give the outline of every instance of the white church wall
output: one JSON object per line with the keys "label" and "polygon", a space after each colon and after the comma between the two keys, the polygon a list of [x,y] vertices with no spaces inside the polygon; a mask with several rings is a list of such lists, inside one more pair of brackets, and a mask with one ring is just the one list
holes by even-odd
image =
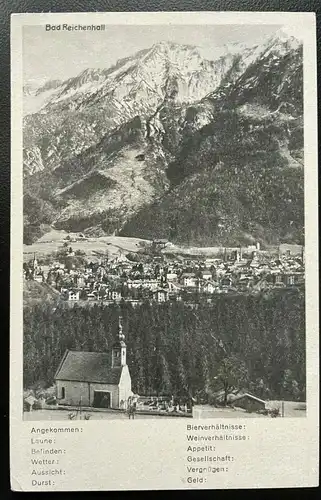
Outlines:
{"label": "white church wall", "polygon": [[127,402],[128,397],[132,395],[133,395],[132,389],[131,386],[131,378],[128,367],[126,364],[123,368],[120,380],[119,387],[119,401],[123,401]]}
{"label": "white church wall", "polygon": [[[58,380],[56,383],[57,385],[57,395],[59,404],[72,405],[78,406],[81,402],[81,405],[86,406],[90,406],[89,393],[89,385],[87,382],[67,381]],[[64,398],[62,398],[63,392],[64,388]]]}

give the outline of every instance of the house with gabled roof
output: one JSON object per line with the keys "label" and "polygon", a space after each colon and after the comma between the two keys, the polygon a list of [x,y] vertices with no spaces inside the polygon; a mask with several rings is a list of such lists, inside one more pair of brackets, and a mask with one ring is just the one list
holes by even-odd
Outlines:
{"label": "house with gabled roof", "polygon": [[214,293],[218,286],[218,284],[212,281],[207,281],[206,279],[206,281],[202,283],[201,289],[204,293],[208,293],[210,294]]}
{"label": "house with gabled roof", "polygon": [[205,280],[212,280],[212,272],[209,270],[206,269],[202,271],[202,279]]}
{"label": "house with gabled roof", "polygon": [[191,273],[185,272],[180,277],[180,282],[186,287],[195,287],[196,285],[197,279],[195,275],[195,273]]}
{"label": "house with gabled roof", "polygon": [[247,393],[242,393],[244,394],[237,395],[231,402],[233,406],[237,407],[242,408],[250,412],[252,411],[265,410],[266,405],[266,401],[263,400],[251,394]]}
{"label": "house with gabled roof", "polygon": [[58,404],[63,405],[96,407],[99,408],[111,408],[115,409],[123,407],[128,398],[133,394],[131,388],[131,378],[127,364],[126,357],[126,345],[124,341],[125,338],[122,332],[121,318],[119,318],[118,338],[113,345],[111,353],[90,352],[67,350],[64,355],[58,368],[54,378],[56,384]]}

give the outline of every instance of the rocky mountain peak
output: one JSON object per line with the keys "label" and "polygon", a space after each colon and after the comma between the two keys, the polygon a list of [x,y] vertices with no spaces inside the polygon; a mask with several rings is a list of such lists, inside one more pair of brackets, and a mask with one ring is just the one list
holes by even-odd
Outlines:
{"label": "rocky mountain peak", "polygon": [[66,82],[63,83],[70,88],[78,88],[85,84],[90,83],[97,82],[102,80],[104,76],[104,73],[102,69],[96,68],[88,68],[81,72],[78,76],[71,78]]}
{"label": "rocky mountain peak", "polygon": [[151,47],[150,52],[163,54],[163,55],[168,57],[172,57],[173,53],[182,55],[188,53],[197,53],[197,47],[195,46],[167,41],[161,41],[156,43]]}
{"label": "rocky mountain peak", "polygon": [[300,39],[293,35],[289,32],[282,28],[281,28],[272,36],[268,38],[265,44],[266,50],[264,52],[264,56],[272,52],[280,56],[283,56],[289,52],[289,51],[296,50],[300,47],[302,43]]}

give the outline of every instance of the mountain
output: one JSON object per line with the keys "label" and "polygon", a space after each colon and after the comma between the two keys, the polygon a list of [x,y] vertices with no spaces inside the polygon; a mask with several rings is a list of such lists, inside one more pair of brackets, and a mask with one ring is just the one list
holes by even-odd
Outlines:
{"label": "mountain", "polygon": [[[218,86],[226,73],[233,66],[235,55],[227,55],[214,62],[205,60],[201,57],[197,48],[164,42],[156,44],[149,50],[145,50],[118,62],[114,67],[107,69],[87,69],[77,76],[64,82],[52,91],[49,101],[45,100],[42,107],[25,118],[24,145],[28,149],[30,145],[39,147],[46,168],[53,169],[62,161],[71,158],[97,142],[107,133],[137,116],[150,117],[169,100],[177,105],[197,101]],[[37,96],[47,92],[49,83],[37,91]],[[28,160],[24,164],[28,171]],[[50,145],[46,144],[50,139]]]}
{"label": "mountain", "polygon": [[298,40],[278,32],[263,44],[250,47],[235,45],[218,52],[218,58],[212,62],[203,58],[198,48],[163,42],[120,61],[113,68],[85,70],[79,75],[64,82],[49,82],[32,93],[34,98],[50,93],[36,112],[24,118],[24,199],[26,241],[32,240],[41,224],[49,224],[62,229],[109,233],[116,231],[123,235],[147,237],[166,237],[181,243],[213,244],[257,238],[264,242],[301,240],[303,231],[303,140],[302,47]]}
{"label": "mountain", "polygon": [[249,243],[258,240],[264,243],[297,242],[302,243],[304,238],[303,218],[304,208],[302,48],[295,40],[282,40],[276,37],[266,45],[258,58],[252,62],[234,83],[228,80],[211,94],[205,97],[191,113],[197,115],[202,106],[212,107],[212,120],[187,138],[178,156],[168,167],[167,174],[172,186],[162,198],[139,212],[123,228],[122,234],[148,237],[165,237],[180,243],[211,245]]}
{"label": "mountain", "polygon": [[23,87],[23,116],[34,113],[46,105],[46,103],[50,100],[52,95],[56,89],[63,83],[59,80],[52,80],[39,82],[32,80],[28,80]]}

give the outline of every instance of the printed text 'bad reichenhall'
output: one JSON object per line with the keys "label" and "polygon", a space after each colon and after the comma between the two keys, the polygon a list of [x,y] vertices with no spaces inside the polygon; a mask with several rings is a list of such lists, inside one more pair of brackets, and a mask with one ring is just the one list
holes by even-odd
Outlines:
{"label": "printed text 'bad reichenhall'", "polygon": [[96,25],[85,25],[77,24],[79,25],[67,24],[59,24],[55,25],[51,24],[46,24],[45,26],[45,30],[48,31],[104,31],[106,27],[104,24]]}

